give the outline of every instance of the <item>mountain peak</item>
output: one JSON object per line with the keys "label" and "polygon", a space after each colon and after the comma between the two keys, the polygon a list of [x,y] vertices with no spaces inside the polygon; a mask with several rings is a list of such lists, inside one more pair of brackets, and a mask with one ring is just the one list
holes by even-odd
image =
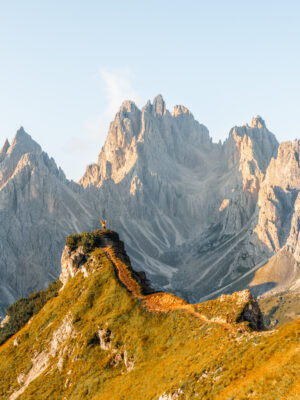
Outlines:
{"label": "mountain peak", "polygon": [[138,108],[134,102],[130,100],[124,100],[120,108],[119,112],[132,112],[138,109]]}
{"label": "mountain peak", "polygon": [[251,128],[265,128],[266,126],[265,122],[261,116],[257,115],[257,116],[252,118],[251,124]]}
{"label": "mountain peak", "polygon": [[25,130],[23,126],[19,126],[21,127],[17,130],[17,134],[26,134]]}
{"label": "mountain peak", "polygon": [[172,112],[172,116],[176,117],[183,114],[187,114],[192,116],[192,114],[185,106],[181,105],[175,105],[173,110]]}
{"label": "mountain peak", "polygon": [[6,139],[4,144],[0,151],[0,155],[5,154],[10,146],[10,144],[8,140],[9,139]]}
{"label": "mountain peak", "polygon": [[23,154],[28,153],[38,153],[42,152],[41,146],[36,142],[34,141],[30,135],[26,132],[22,126],[21,126],[16,133],[12,142],[9,152],[11,152],[17,148],[19,153]]}
{"label": "mountain peak", "polygon": [[165,114],[166,110],[166,105],[164,100],[161,94],[159,94],[154,98],[153,103],[153,109],[154,113],[161,115]]}
{"label": "mountain peak", "polygon": [[17,131],[14,137],[13,142],[17,142],[21,140],[27,139],[31,139],[32,140],[31,136],[26,132],[23,126],[21,126]]}
{"label": "mountain peak", "polygon": [[17,131],[16,133],[13,141],[15,140],[17,141],[26,139],[30,138],[31,140],[31,137],[25,130],[23,126],[20,126],[20,127]]}

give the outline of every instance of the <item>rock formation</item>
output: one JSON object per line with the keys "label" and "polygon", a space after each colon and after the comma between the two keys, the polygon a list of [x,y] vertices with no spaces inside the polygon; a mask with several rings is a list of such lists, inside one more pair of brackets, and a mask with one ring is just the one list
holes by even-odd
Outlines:
{"label": "rock formation", "polygon": [[[253,118],[251,124],[232,128],[225,143],[213,143],[206,127],[197,122],[190,111],[183,106],[175,106],[173,112],[169,112],[163,99],[160,95],[140,109],[132,102],[125,100],[110,126],[107,138],[96,163],[89,165],[79,184],[68,181],[52,159],[20,128],[11,144],[7,140],[0,152],[0,296],[1,310],[17,298],[43,287],[60,273],[60,255],[67,234],[95,228],[100,218],[108,221],[109,227],[119,232],[135,268],[146,272],[156,289],[168,290],[195,302],[250,287],[255,295],[271,290],[300,287],[298,264],[300,258],[299,235],[300,204],[299,199],[299,141],[279,144],[260,116]],[[272,271],[280,271],[281,277],[288,269],[290,278],[282,285],[272,278]],[[287,253],[284,269],[275,258]],[[266,270],[266,262],[273,260]],[[259,272],[265,264],[264,274]]]}
{"label": "rock formation", "polygon": [[45,287],[60,274],[60,255],[64,246],[65,236],[73,232],[87,229],[97,223],[96,212],[93,212],[92,203],[87,201],[81,188],[76,184],[67,180],[62,170],[57,167],[53,159],[43,152],[40,146],[21,128],[18,132],[10,145],[6,142],[1,152],[0,165],[0,294],[0,313],[1,315],[7,306],[18,298]]}
{"label": "rock formation", "polygon": [[253,232],[258,218],[257,198],[270,160],[276,156],[278,143],[274,135],[270,133],[261,117],[253,118],[251,126],[234,127],[223,144],[213,143],[206,128],[197,122],[189,110],[182,106],[176,106],[170,114],[161,96],[157,96],[151,105],[150,101],[140,112],[132,102],[124,102],[111,125],[106,142],[99,156],[98,163],[88,167],[80,182],[88,191],[98,189],[97,195],[100,203],[104,205],[103,217],[107,218],[112,228],[118,230],[125,242],[134,265],[145,270],[158,288],[172,291],[192,301],[208,298],[217,289],[221,293],[229,284],[228,291],[244,288],[246,283],[240,280],[242,276],[266,261],[272,253],[272,249]]}
{"label": "rock formation", "polygon": [[66,246],[63,251],[61,259],[61,273],[59,277],[60,281],[65,285],[70,278],[74,276],[87,260],[87,256],[84,252],[82,246],[78,247],[77,249],[73,251],[68,247]]}

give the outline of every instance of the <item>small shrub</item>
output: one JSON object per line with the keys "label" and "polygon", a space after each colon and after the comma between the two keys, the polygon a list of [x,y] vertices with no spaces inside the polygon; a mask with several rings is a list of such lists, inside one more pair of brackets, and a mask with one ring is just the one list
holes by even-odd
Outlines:
{"label": "small shrub", "polygon": [[81,239],[81,234],[71,234],[73,235],[69,235],[66,239],[66,245],[72,249],[70,250],[74,250],[78,247],[80,239]]}
{"label": "small shrub", "polygon": [[72,250],[74,250],[80,246],[82,246],[85,253],[91,253],[95,248],[100,247],[103,243],[103,236],[112,237],[117,235],[115,232],[107,230],[101,231],[98,229],[92,232],[83,232],[79,234],[75,234],[69,235],[66,239],[66,245]]}

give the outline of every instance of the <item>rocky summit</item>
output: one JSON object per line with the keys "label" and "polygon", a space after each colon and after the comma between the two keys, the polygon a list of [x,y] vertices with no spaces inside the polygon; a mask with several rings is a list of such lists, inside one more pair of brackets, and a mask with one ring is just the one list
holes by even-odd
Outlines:
{"label": "rocky summit", "polygon": [[[144,273],[136,272],[132,267],[123,245],[115,231],[97,231],[71,235],[67,239],[62,258],[60,284],[53,284],[46,290],[14,304],[9,310],[9,318],[0,328],[0,398],[7,400],[81,399],[102,400],[153,399],[157,400],[192,399],[214,400],[237,399],[296,399],[299,392],[299,320],[285,325],[277,330],[265,331],[259,306],[248,290],[221,296],[217,299],[198,304],[191,304],[173,294],[153,291]],[[21,326],[15,329],[15,324],[21,315],[27,315]]]}
{"label": "rocky summit", "polygon": [[[140,111],[133,102],[124,102],[110,126],[107,139],[96,164],[89,165],[80,182],[86,189],[94,192],[102,205],[101,216],[109,221],[110,226],[119,231],[134,265],[147,272],[155,287],[174,292],[194,302],[211,298],[223,293],[228,293],[248,287],[257,295],[272,291],[296,288],[299,275],[297,256],[297,196],[299,192],[299,142],[279,144],[260,116],[253,118],[251,124],[233,128],[224,144],[213,142],[206,127],[197,122],[190,111],[182,106],[175,106],[173,111],[169,112],[160,94]],[[256,273],[279,251],[288,252],[289,262],[283,267],[273,258],[270,275]],[[274,269],[287,276],[283,283]]]}
{"label": "rocky summit", "polygon": [[206,127],[195,120],[191,112],[182,105],[175,106],[172,112],[168,110],[163,98],[159,95],[140,110],[132,101],[125,101],[110,125],[106,141],[96,163],[89,165],[78,184],[67,180],[64,174],[32,138],[21,127],[11,144],[6,141],[0,153],[0,294],[1,312],[17,298],[46,287],[49,282],[60,274],[60,257],[67,234],[95,229],[100,218],[108,221],[109,228],[118,231],[135,269],[146,272],[156,290],[167,290],[192,302],[204,301],[228,293],[249,288],[254,295],[270,295],[288,290],[297,292],[300,286],[299,257],[299,195],[300,185],[299,162],[299,140],[279,144],[260,116],[254,117],[249,125],[233,127],[224,143],[214,143]]}

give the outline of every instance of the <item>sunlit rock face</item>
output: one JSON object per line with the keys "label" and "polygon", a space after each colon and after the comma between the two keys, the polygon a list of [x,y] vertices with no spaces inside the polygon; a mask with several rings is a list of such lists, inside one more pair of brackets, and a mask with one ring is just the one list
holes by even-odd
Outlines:
{"label": "sunlit rock face", "polygon": [[270,162],[260,189],[258,199],[258,207],[259,211],[257,224],[254,230],[258,237],[274,254],[267,264],[260,270],[255,275],[251,285],[255,285],[266,286],[268,283],[270,288],[269,293],[286,290],[300,290],[300,240],[299,236],[300,226],[300,165],[299,161],[300,153],[299,140],[291,142],[285,142],[280,144],[276,155]]}
{"label": "sunlit rock face", "polygon": [[[279,144],[260,116],[253,118],[251,124],[232,128],[226,141],[218,144],[213,142],[206,127],[195,120],[192,114],[186,107],[177,104],[171,113],[160,95],[140,109],[133,102],[125,100],[110,126],[107,138],[96,163],[89,165],[79,184],[68,181],[52,159],[21,128],[10,145],[7,140],[0,152],[0,272],[1,282],[0,295],[1,309],[17,298],[43,287],[60,273],[60,255],[68,234],[96,228],[99,219],[106,219],[109,227],[119,232],[135,269],[146,271],[155,288],[171,291],[191,301],[198,301],[246,288],[250,283],[254,294],[264,293],[270,286],[274,290],[277,284],[254,279],[256,272],[273,256],[283,249],[289,254],[284,265],[291,265],[300,258],[299,219],[299,141]],[[298,271],[285,287],[295,286]]]}
{"label": "sunlit rock face", "polygon": [[268,165],[277,152],[278,144],[274,135],[270,133],[261,117],[253,118],[251,126],[234,127],[223,144],[213,143],[206,127],[197,122],[190,111],[183,106],[175,106],[172,112],[168,111],[163,99],[159,94],[152,103],[148,102],[140,112],[132,102],[124,102],[111,125],[106,142],[99,156],[98,163],[89,166],[80,183],[88,190],[97,187],[97,195],[103,207],[102,216],[108,220],[111,227],[120,233],[135,266],[146,271],[157,288],[172,291],[193,301],[211,297],[220,292],[236,290],[245,287],[252,270],[263,264],[274,251],[252,231],[257,226],[259,211],[257,204],[259,193]]}
{"label": "sunlit rock face", "polygon": [[69,279],[75,276],[78,271],[85,271],[85,269],[81,268],[87,260],[87,256],[84,252],[82,246],[72,251],[69,247],[65,246],[61,258],[61,272],[59,278],[64,287]]}
{"label": "sunlit rock face", "polygon": [[296,210],[298,214],[298,201],[296,202],[300,188],[299,159],[299,140],[292,142],[281,143],[275,158],[272,159],[267,169],[265,178],[259,194],[258,205],[260,209],[258,224],[256,230],[258,236],[271,250],[279,250],[286,242],[289,235],[294,235],[290,231],[292,218]]}
{"label": "sunlit rock face", "polygon": [[104,180],[110,178],[117,183],[123,179],[133,166],[137,159],[137,154],[136,149],[140,131],[141,129],[141,112],[132,101],[125,101],[116,115],[115,120],[111,123],[108,136],[105,144],[99,156],[97,164],[93,164],[88,167],[85,175],[80,182],[85,186],[92,184],[97,186],[101,186]]}

